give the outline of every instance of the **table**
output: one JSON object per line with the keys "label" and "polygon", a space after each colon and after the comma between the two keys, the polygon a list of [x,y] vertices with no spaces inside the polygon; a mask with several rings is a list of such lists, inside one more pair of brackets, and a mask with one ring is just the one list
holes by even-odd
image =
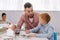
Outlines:
{"label": "table", "polygon": [[47,40],[49,39],[43,38],[39,38],[33,37],[29,38],[25,37],[21,37],[16,39],[19,40],[17,39],[22,40]]}
{"label": "table", "polygon": [[33,37],[29,38],[25,37],[18,37],[14,38],[10,37],[4,37],[6,38],[2,38],[2,40],[49,40],[45,38],[39,38]]}
{"label": "table", "polygon": [[[47,38],[43,38],[31,37],[24,37],[20,35],[18,36],[13,37],[5,35],[7,34],[5,32],[4,34],[0,34],[0,40],[49,40]],[[24,34],[26,32],[21,31],[20,34]]]}
{"label": "table", "polygon": [[19,36],[13,37],[9,37],[4,34],[0,35],[1,37],[2,35],[2,39],[0,36],[0,40],[49,40],[47,38],[43,38],[31,37],[25,37]]}

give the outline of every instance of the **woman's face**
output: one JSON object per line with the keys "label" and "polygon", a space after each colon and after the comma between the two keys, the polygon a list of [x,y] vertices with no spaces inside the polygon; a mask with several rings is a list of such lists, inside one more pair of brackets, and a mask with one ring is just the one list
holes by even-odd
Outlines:
{"label": "woman's face", "polygon": [[2,19],[5,20],[6,20],[6,15],[2,16]]}

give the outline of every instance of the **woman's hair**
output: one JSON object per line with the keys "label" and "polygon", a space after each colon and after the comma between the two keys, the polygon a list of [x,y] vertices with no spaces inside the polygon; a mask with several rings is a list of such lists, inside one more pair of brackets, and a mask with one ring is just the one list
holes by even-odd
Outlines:
{"label": "woman's hair", "polygon": [[6,16],[6,13],[2,13],[2,18],[5,14]]}

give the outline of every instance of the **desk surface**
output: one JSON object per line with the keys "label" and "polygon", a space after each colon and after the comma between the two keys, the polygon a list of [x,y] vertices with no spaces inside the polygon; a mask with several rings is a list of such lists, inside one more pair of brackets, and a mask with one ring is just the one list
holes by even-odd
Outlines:
{"label": "desk surface", "polygon": [[13,40],[11,39],[16,40],[49,40],[47,38],[43,38],[31,37],[25,37],[19,36],[13,37],[9,37],[4,34],[2,35],[0,35],[0,39],[5,40],[3,39],[7,39],[10,40],[8,39]]}
{"label": "desk surface", "polygon": [[[24,37],[20,36],[12,37],[6,36],[6,33],[2,34],[0,34],[0,40],[8,39],[9,40],[9,39],[13,40],[11,39],[16,40],[49,40],[47,38],[43,38],[31,37]],[[25,34],[23,33],[25,32],[21,31],[20,30],[21,34]]]}
{"label": "desk surface", "polygon": [[48,40],[45,38],[39,38],[33,37],[29,38],[25,37],[22,37],[18,38],[17,36],[17,39],[24,40]]}

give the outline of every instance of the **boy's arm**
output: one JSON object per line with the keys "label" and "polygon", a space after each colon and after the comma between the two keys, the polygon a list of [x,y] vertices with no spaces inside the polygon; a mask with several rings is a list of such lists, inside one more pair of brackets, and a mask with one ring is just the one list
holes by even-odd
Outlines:
{"label": "boy's arm", "polygon": [[40,25],[38,25],[38,26],[34,28],[29,30],[30,32],[34,33],[40,30]]}
{"label": "boy's arm", "polygon": [[44,34],[36,34],[36,38],[37,37],[49,38],[53,35],[54,31],[54,29],[50,27],[48,30],[48,33]]}

